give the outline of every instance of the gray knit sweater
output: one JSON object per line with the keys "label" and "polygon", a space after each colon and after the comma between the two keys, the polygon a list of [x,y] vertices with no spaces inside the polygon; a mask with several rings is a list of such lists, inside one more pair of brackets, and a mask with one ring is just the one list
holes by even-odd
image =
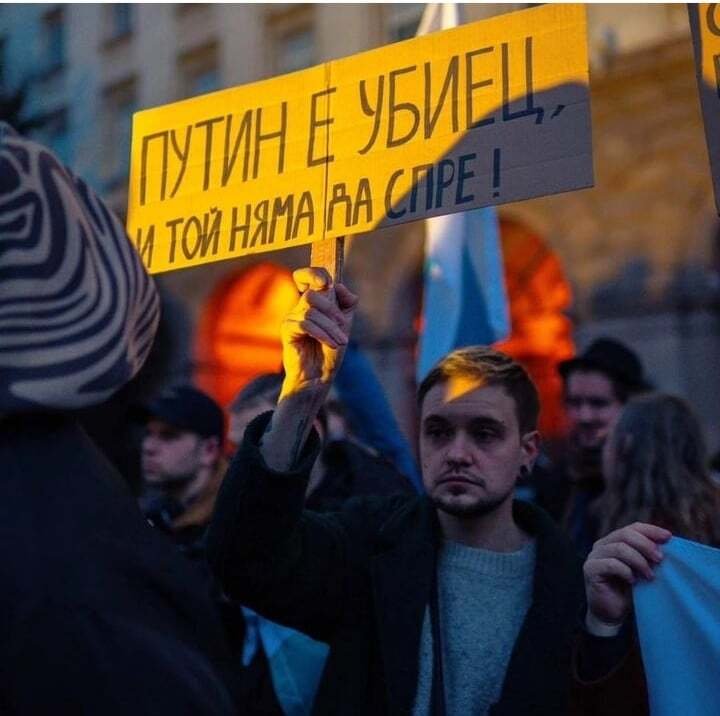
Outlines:
{"label": "gray knit sweater", "polygon": [[[524,618],[531,604],[536,542],[531,541],[518,552],[502,553],[473,548],[451,542],[444,542],[438,556],[439,600],[440,621],[443,638],[443,661],[447,716],[482,716],[499,699],[510,656]],[[433,656],[429,607],[425,614],[420,644],[418,686],[413,712],[414,716],[426,716],[430,711]]]}

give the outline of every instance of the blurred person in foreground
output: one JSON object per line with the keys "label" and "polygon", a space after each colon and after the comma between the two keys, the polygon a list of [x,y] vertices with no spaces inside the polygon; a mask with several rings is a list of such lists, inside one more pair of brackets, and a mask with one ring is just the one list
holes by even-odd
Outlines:
{"label": "blurred person in foreground", "polygon": [[[538,451],[538,392],[524,369],[505,355],[478,346],[455,351],[440,362],[420,386],[422,475],[427,495],[355,499],[333,514],[302,510],[308,481],[321,445],[312,425],[339,368],[348,340],[357,298],[341,284],[333,285],[323,269],[306,269],[294,273],[301,297],[282,325],[285,377],[276,410],[251,422],[221,489],[208,538],[210,564],[229,595],[268,617],[330,643],[330,652],[315,706],[315,714],[562,714],[570,712],[571,656],[586,608],[581,566],[569,541],[540,508],[511,499],[519,473],[531,468]],[[615,669],[626,648],[623,638],[589,635],[579,645],[595,656],[579,663],[576,687],[613,678],[622,671]],[[604,614],[614,596],[612,583],[603,591],[593,587],[609,577],[606,563],[591,564],[586,585],[588,592],[586,630],[593,631],[592,615]],[[666,534],[644,524],[619,536],[618,556],[638,551],[629,544],[640,531],[652,546]]]}
{"label": "blurred person in foreground", "polygon": [[589,553],[593,543],[600,536],[597,502],[604,489],[602,466],[602,451],[609,432],[627,400],[634,395],[648,390],[650,386],[645,378],[642,365],[636,354],[620,342],[609,338],[599,338],[590,344],[584,352],[574,358],[561,362],[558,368],[563,380],[564,402],[568,426],[568,438],[561,447],[556,460],[549,464],[545,460],[541,460],[533,476],[536,492],[536,501],[562,525],[583,557]]}
{"label": "blurred person in foreground", "polygon": [[0,122],[0,507],[0,714],[9,715],[101,714],[111,716],[193,713],[231,714],[235,711],[221,674],[230,657],[219,620],[214,617],[208,597],[193,582],[192,571],[172,546],[146,524],[127,485],[78,423],[77,410],[103,404],[137,374],[148,354],[158,325],[158,296],[152,283],[121,224],[97,195],[43,146],[23,138]]}

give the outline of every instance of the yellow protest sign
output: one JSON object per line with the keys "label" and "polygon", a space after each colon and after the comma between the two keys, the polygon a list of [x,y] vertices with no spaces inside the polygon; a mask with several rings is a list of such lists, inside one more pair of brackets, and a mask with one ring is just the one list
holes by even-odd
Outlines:
{"label": "yellow protest sign", "polygon": [[712,173],[716,207],[720,214],[720,8],[717,3],[711,4],[687,4],[693,40],[697,78],[705,129],[706,138]]}
{"label": "yellow protest sign", "polygon": [[538,7],[415,38],[295,73],[139,112],[134,116],[127,230],[150,271],[155,273],[257,252],[269,251],[434,216],[590,186],[593,182],[585,11],[579,3]]}

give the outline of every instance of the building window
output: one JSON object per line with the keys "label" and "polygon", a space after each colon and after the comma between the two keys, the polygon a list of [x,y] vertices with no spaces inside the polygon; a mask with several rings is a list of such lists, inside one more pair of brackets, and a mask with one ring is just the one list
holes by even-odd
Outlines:
{"label": "building window", "polygon": [[61,70],[65,63],[65,30],[62,6],[45,13],[42,20],[41,45],[41,70],[45,75]]}
{"label": "building window", "polygon": [[268,47],[271,54],[269,61],[273,74],[284,74],[309,67],[317,63],[315,34],[314,29],[314,7],[309,5],[296,5],[288,8],[281,12],[275,12],[269,16],[267,23]]}
{"label": "building window", "polygon": [[389,3],[382,6],[384,21],[385,35],[387,42],[395,42],[411,38],[415,36],[426,5],[421,3],[408,3],[404,4],[394,3]]}
{"label": "building window", "polygon": [[128,37],[132,34],[133,28],[133,6],[126,3],[110,3],[103,6],[104,18],[104,30],[103,35],[105,44],[112,44]]}
{"label": "building window", "polygon": [[129,172],[129,160],[133,113],[137,110],[137,101],[136,82],[135,78],[131,78],[109,86],[103,91],[102,100],[102,161],[105,184],[105,190],[110,191],[125,183]]}
{"label": "building window", "polygon": [[217,90],[220,86],[220,76],[218,66],[218,48],[217,43],[213,42],[181,55],[178,62],[181,81],[181,97],[188,98]]}

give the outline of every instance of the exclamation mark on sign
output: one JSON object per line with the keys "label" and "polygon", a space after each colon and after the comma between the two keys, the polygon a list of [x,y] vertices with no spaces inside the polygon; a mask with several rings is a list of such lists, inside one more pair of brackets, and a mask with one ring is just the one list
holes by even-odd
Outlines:
{"label": "exclamation mark on sign", "polygon": [[500,194],[499,190],[500,186],[500,148],[494,148],[493,165],[493,198],[498,197]]}

